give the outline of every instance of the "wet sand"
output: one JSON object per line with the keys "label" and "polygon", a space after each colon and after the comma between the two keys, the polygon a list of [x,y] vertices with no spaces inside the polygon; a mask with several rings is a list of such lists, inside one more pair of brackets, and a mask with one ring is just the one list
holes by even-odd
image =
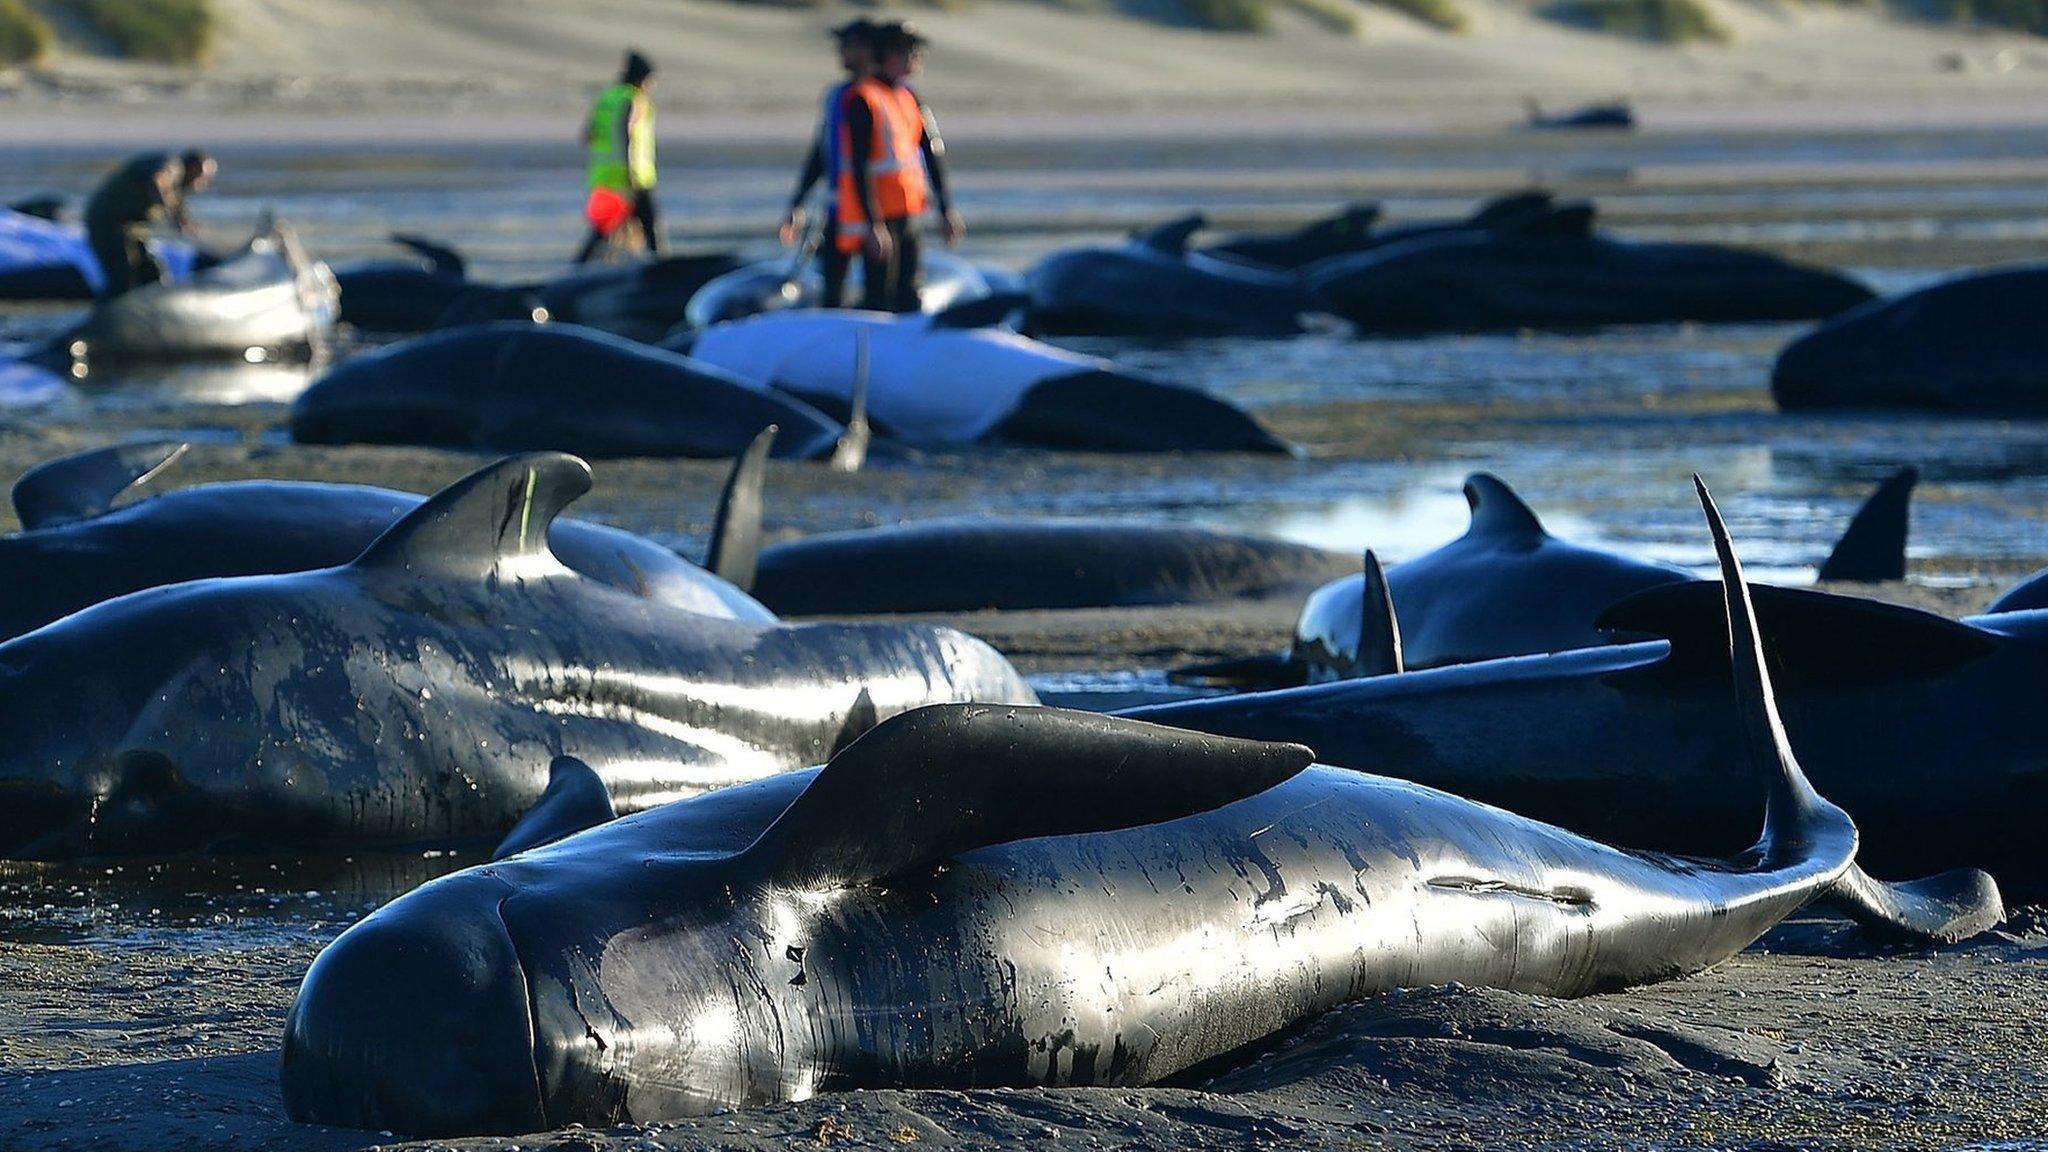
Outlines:
{"label": "wet sand", "polygon": [[[1520,484],[1559,532],[1702,567],[1706,547],[1685,476],[1707,471],[1754,568],[1802,583],[1874,476],[1905,459],[1924,463],[1911,582],[1863,591],[1954,615],[1971,611],[2048,558],[2048,432],[2017,422],[1777,416],[1762,386],[1771,354],[1796,328],[1766,326],[1418,341],[1134,344],[1112,349],[1132,364],[1223,390],[1309,450],[1306,459],[1110,457],[997,450],[880,459],[855,478],[777,461],[767,482],[770,536],[962,513],[1125,515],[1315,532],[1317,542],[1408,557],[1462,530],[1457,477],[1484,466]],[[1178,1085],[1137,1090],[866,1092],[649,1129],[461,1141],[463,1148],[991,1147],[1069,1141],[1093,1148],[1949,1147],[2042,1137],[2048,938],[2030,913],[2013,933],[1950,949],[1872,955],[1831,921],[1795,925],[1713,972],[1656,988],[1569,1003],[1455,988],[1410,993],[1333,1014],[1269,1054],[1249,1053]],[[1044,141],[1024,133],[983,151],[964,183],[992,253],[1011,262],[1192,203],[1219,204],[1232,224],[1297,220],[1336,197],[1380,191],[1409,216],[1449,210],[1533,174],[1597,196],[1629,233],[1748,242],[1909,280],[1970,262],[2047,253],[2036,198],[2048,175],[2003,136],[1954,139],[1936,130],[1791,142],[1695,165],[1691,153],[1728,145],[1707,131],[1616,144],[1390,133],[1361,141],[1318,121],[1248,157],[1245,168],[1296,158],[1278,171],[1203,165],[1204,140],[1169,135],[1132,160],[1111,133],[1051,165]],[[370,907],[462,859],[410,857],[267,865],[0,869],[0,1150],[355,1149],[393,1139],[288,1125],[276,1096],[276,1039],[296,982],[321,945]],[[210,210],[240,213],[282,196],[324,255],[362,254],[393,226],[454,235],[494,275],[548,267],[563,172],[527,173],[518,150],[435,156],[309,152],[281,160],[253,146]],[[64,452],[132,436],[174,434],[202,441],[164,484],[257,476],[367,482],[430,492],[487,458],[425,449],[293,447],[281,402],[221,403],[198,384],[180,393],[116,386],[46,410],[0,415],[0,478]],[[989,639],[1035,676],[1134,674],[1281,646],[1295,606],[1280,601],[1190,608],[963,614],[945,619]],[[596,489],[573,510],[701,555],[723,462],[599,461]],[[753,234],[782,192],[786,144],[707,147],[685,228],[700,243]],[[60,147],[35,172],[75,179],[98,155]],[[381,201],[363,188],[418,179]]]}

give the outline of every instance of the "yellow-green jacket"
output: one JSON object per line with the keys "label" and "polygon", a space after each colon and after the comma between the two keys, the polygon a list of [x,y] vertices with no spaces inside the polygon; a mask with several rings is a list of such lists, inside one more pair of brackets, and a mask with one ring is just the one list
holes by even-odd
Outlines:
{"label": "yellow-green jacket", "polygon": [[636,188],[651,189],[656,183],[654,108],[643,90],[621,82],[606,89],[598,98],[590,115],[586,134],[589,153],[588,183],[592,189],[603,187],[627,193]]}

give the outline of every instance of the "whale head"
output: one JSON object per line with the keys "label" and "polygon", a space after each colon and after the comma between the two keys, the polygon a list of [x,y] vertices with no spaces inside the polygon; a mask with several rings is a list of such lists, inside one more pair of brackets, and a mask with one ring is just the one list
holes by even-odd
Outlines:
{"label": "whale head", "polygon": [[[423,1135],[502,1133],[566,1124],[641,1122],[803,1097],[837,1087],[904,1077],[861,1002],[896,995],[904,961],[926,945],[925,921],[879,912],[892,888],[923,892],[964,853],[1041,837],[1106,832],[1195,815],[1264,791],[1304,770],[1313,756],[1305,747],[1224,738],[1092,714],[1016,706],[935,705],[885,720],[816,771],[788,774],[642,812],[435,882],[398,899],[344,934],[307,972],[285,1034],[284,1102],[293,1118]],[[413,1087],[449,1075],[472,1078],[446,1098]],[[933,895],[930,916],[972,915]],[[531,1092],[517,1073],[531,1065]]]}

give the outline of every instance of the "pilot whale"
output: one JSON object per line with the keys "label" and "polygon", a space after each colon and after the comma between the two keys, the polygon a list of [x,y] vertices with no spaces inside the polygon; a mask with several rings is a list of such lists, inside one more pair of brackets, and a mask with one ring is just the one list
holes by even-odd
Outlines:
{"label": "pilot whale", "polygon": [[1869,289],[1832,271],[1797,264],[1766,253],[1708,244],[1623,240],[1595,233],[1591,205],[1567,204],[1509,227],[1448,231],[1324,260],[1300,270],[1301,281],[1315,308],[1347,320],[1362,334],[1409,334],[1676,322],[1744,322],[1823,319],[1872,300]]}
{"label": "pilot whale", "polygon": [[674,353],[571,325],[507,322],[435,332],[351,357],[313,382],[292,405],[291,432],[297,442],[411,444],[509,451],[547,448],[590,456],[736,456],[768,424],[780,427],[775,455],[809,459],[831,454],[843,430],[838,423],[801,401]]}
{"label": "pilot whale", "polygon": [[[304,571],[346,564],[425,497],[366,485],[259,480],[212,483],[162,493],[115,508],[116,499],[153,481],[187,450],[182,442],[156,441],[114,445],[48,461],[21,476],[11,494],[24,531],[0,538],[0,640],[20,635],[96,603],[151,587],[207,578]],[[721,500],[706,571],[641,536],[585,521],[561,518],[550,527],[550,544],[565,565],[597,581],[686,610],[734,619],[769,621],[774,615],[724,576],[751,578],[759,531],[759,489],[770,432],[765,433],[736,464]]]}
{"label": "pilot whale", "polygon": [[2048,298],[2048,263],[2032,263],[1977,272],[1890,299],[1877,300],[1831,318],[1780,352],[1771,377],[1772,395],[1785,411],[1837,408],[1905,408],[2037,417],[2048,413],[2048,339],[2039,320]]}
{"label": "pilot whale", "polygon": [[648,1122],[865,1087],[1147,1085],[1339,1006],[1397,988],[1458,982],[1564,997],[1676,977],[1720,962],[1817,897],[1892,930],[1944,939],[1978,932],[2002,915],[1995,886],[1981,873],[1956,873],[1908,887],[1879,885],[1857,870],[1855,825],[1807,784],[1779,724],[1737,561],[1717,520],[1745,753],[1722,766],[1765,800],[1762,836],[1740,858],[1707,861],[1616,850],[1525,818],[1408,783],[1314,764],[1308,747],[1234,741],[1084,713],[968,706],[923,708],[879,726],[814,773],[791,775],[629,817],[428,883],[351,926],[312,963],[287,1019],[280,1072],[287,1112],[298,1120],[443,1136]]}
{"label": "pilot whale", "polygon": [[[1391,622],[1362,574],[1336,579],[1314,590],[1304,604],[1287,651],[1178,669],[1175,679],[1239,686],[1283,686],[1590,647],[1615,641],[1598,623],[1609,606],[1639,591],[1694,579],[1686,569],[1573,543],[1551,535],[1533,510],[1504,482],[1489,473],[1473,473],[1462,484],[1471,519],[1463,537],[1390,569],[1384,576],[1391,610],[1398,611],[1402,658],[1397,667],[1385,637]],[[1914,468],[1907,467],[1886,478],[1868,497],[1818,571],[1823,581],[1868,582],[1903,579]]]}
{"label": "pilot whale", "polygon": [[[1720,767],[1741,745],[1742,731],[1728,720],[1725,667],[1718,653],[1712,582],[1692,581],[1653,587],[1609,608],[1598,623],[1618,633],[1653,640],[1135,708],[1122,714],[1226,735],[1310,741],[1326,761],[1382,772],[1510,808],[1604,840],[1690,852],[1721,853],[1738,845],[1757,814],[1755,798],[1729,784]],[[2048,741],[2039,722],[2039,686],[2048,680],[2048,611],[2005,612],[1957,620],[1900,606],[1809,589],[1754,588],[1789,731],[1816,783],[1849,811],[1863,831],[1865,864],[1880,876],[1904,876],[1964,866],[1986,868],[2010,894],[2033,901],[2048,893],[2048,861],[2034,832],[2048,820]]]}
{"label": "pilot whale", "polygon": [[1229,450],[1286,453],[1290,448],[1238,407],[1203,391],[1131,375],[1107,360],[1067,352],[1000,328],[954,325],[948,317],[905,316],[846,310],[780,311],[713,327],[690,338],[689,356],[834,412],[848,412],[860,381],[865,381],[868,415],[877,431],[912,446],[941,447],[993,440],[1079,450],[1112,451]]}
{"label": "pilot whale", "polygon": [[550,759],[573,754],[602,774],[623,812],[818,762],[880,719],[926,702],[1034,700],[1010,664],[980,642],[942,627],[890,623],[798,626],[688,612],[572,572],[549,549],[549,529],[565,506],[590,487],[589,466],[568,455],[512,456],[472,473],[403,516],[348,565],[309,572],[207,580],[145,590],[90,607],[0,647],[0,856],[22,858],[480,840],[502,835],[541,796]]}
{"label": "pilot whale", "polygon": [[779,612],[807,615],[1078,608],[1194,603],[1300,594],[1353,565],[1344,554],[1263,536],[1182,525],[1084,519],[950,518],[809,536],[768,546],[759,552],[756,577],[748,590]]}

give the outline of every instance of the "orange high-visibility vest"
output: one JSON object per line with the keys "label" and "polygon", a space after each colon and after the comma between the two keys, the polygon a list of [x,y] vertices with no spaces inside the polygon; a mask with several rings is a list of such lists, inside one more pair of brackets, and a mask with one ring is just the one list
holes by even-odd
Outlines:
{"label": "orange high-visibility vest", "polygon": [[[924,131],[923,114],[914,92],[868,77],[849,87],[845,99],[866,102],[875,128],[866,164],[875,206],[885,220],[915,216],[925,211],[930,200],[921,149]],[[853,147],[850,128],[842,115],[840,131],[840,170],[838,178],[836,246],[840,252],[850,254],[860,250],[868,225],[849,158]]]}

